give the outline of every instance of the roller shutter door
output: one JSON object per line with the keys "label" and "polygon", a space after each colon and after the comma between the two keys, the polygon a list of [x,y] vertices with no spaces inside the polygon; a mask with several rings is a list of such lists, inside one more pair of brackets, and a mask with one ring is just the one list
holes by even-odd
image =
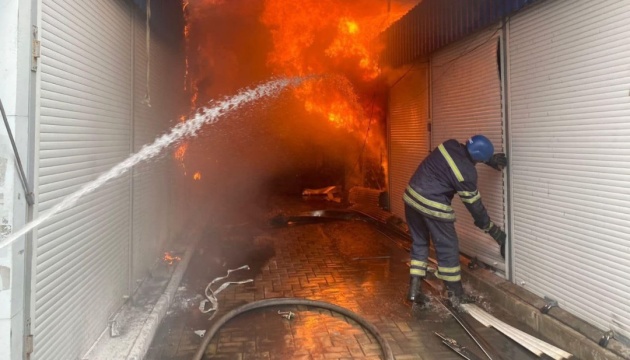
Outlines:
{"label": "roller shutter door", "polygon": [[404,205],[402,199],[403,193],[411,177],[420,163],[428,153],[427,111],[428,105],[428,85],[427,80],[428,66],[424,64],[417,64],[390,89],[388,133],[389,151],[389,179],[390,205],[392,213],[403,219],[405,218]]}
{"label": "roller shutter door", "polygon": [[[81,1],[41,0],[41,76],[38,184],[38,213],[45,213],[65,197],[127,157],[131,150],[131,73],[131,23],[130,4],[123,1]],[[70,359],[80,358],[107,326],[107,319],[121,304],[129,286],[129,241],[131,232],[130,215],[131,204],[130,179],[128,175],[112,181],[81,200],[75,207],[59,214],[40,226],[36,233],[34,268],[34,358],[39,360]]]}
{"label": "roller shutter door", "polygon": [[[503,123],[500,74],[497,55],[500,30],[496,26],[484,31],[435,53],[431,59],[432,111],[432,145],[436,146],[448,139],[455,139],[463,143],[473,134],[483,134],[493,142],[496,152],[503,152]],[[498,246],[493,239],[475,226],[472,217],[456,194],[453,204],[457,218],[456,227],[462,252],[504,271],[505,265]],[[499,226],[504,227],[504,194],[502,173],[480,163],[477,167],[478,175],[478,188],[482,196],[482,200],[493,222]]]}
{"label": "roller shutter door", "polygon": [[509,30],[509,54],[511,129],[513,220],[516,283],[541,296],[547,296],[558,301],[560,306],[603,330],[614,329],[619,334],[630,337],[630,188],[630,65],[630,1],[561,1],[544,1],[512,19]]}
{"label": "roller shutter door", "polygon": [[[170,120],[177,120],[173,96],[175,89],[171,85],[180,83],[182,78],[174,79],[179,74],[175,70],[181,68],[173,54],[179,49],[173,49],[154,33],[147,48],[145,17],[144,11],[137,9],[133,25],[134,43],[134,61],[133,144],[134,152],[139,151],[145,144],[152,143],[158,135],[166,132]],[[137,287],[146,276],[159,258],[168,235],[169,193],[170,166],[171,158],[161,157],[155,160],[138,164],[133,170],[133,199],[132,214],[133,218],[132,269],[132,286]],[[147,68],[149,64],[151,77],[147,80]],[[148,53],[152,54],[150,64],[147,63]],[[150,101],[144,101],[148,93]]]}

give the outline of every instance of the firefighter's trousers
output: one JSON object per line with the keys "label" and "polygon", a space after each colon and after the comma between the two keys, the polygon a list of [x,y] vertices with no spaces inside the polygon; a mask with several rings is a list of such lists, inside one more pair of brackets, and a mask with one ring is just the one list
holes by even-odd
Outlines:
{"label": "firefighter's trousers", "polygon": [[447,222],[433,219],[425,216],[409,205],[405,204],[405,211],[406,219],[413,241],[411,252],[411,265],[410,272],[411,276],[426,276],[427,264],[429,253],[429,240],[431,237],[436,252],[438,264],[438,270],[437,277],[446,282],[447,286],[451,283],[461,281],[461,271],[459,259],[459,251],[458,240],[454,225],[454,222]]}

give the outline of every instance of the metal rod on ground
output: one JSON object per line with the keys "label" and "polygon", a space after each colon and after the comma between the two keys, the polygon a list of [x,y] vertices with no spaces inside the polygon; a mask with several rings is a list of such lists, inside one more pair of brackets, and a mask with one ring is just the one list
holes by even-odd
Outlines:
{"label": "metal rod on ground", "polygon": [[571,354],[563,350],[520,330],[505,323],[484,311],[484,310],[473,304],[466,304],[461,306],[462,308],[481,323],[488,327],[493,327],[498,331],[517,342],[538,356],[542,356],[543,353],[554,359],[558,360],[572,357]]}
{"label": "metal rod on ground", "polygon": [[451,314],[478,346],[490,360],[503,360],[504,358],[496,352],[492,346],[482,337],[478,333],[457,311],[447,301],[443,299],[439,299],[440,303],[448,309]]}
{"label": "metal rod on ground", "polygon": [[468,360],[481,360],[481,358],[467,349],[467,348],[458,344],[457,341],[442,334],[434,331],[434,334],[441,338],[443,343],[448,347],[458,354],[464,358]]}

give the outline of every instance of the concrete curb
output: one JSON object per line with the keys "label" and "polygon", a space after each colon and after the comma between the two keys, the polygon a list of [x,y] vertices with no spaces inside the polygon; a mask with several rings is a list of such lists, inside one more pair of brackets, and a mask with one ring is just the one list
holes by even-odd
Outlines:
{"label": "concrete curb", "polygon": [[184,255],[174,271],[164,292],[159,298],[139,333],[134,343],[127,356],[127,360],[143,360],[152,342],[154,336],[161,322],[164,318],[172,302],[181,281],[191,259],[195,248],[195,241],[187,249]]}
{"label": "concrete curb", "polygon": [[[554,307],[546,314],[541,313],[539,309],[545,305],[544,300],[529,291],[506,280],[487,270],[482,269],[470,270],[466,267],[461,267],[464,278],[474,288],[487,294],[493,301],[505,310],[515,315],[522,321],[541,335],[552,341],[555,345],[571,353],[578,358],[586,360],[619,360],[630,359],[630,347],[613,338],[606,348],[599,346],[598,342],[603,332],[563,309]],[[393,215],[382,225],[399,232],[406,233],[402,220]],[[372,214],[374,210],[364,212],[375,219]],[[462,264],[470,261],[462,259]]]}
{"label": "concrete curb", "polygon": [[[523,322],[557,346],[571,353],[577,358],[587,360],[623,360],[628,358],[617,353],[624,351],[624,346],[612,338],[608,347],[614,351],[599,346],[593,337],[597,334],[601,335],[601,331],[597,332],[592,326],[580,321],[564,310],[559,308],[552,308],[547,316],[539,310],[545,305],[544,301],[533,294],[495,275],[487,270],[480,269],[471,271],[463,267],[464,280],[477,290],[487,294],[494,303],[516,316]],[[575,324],[579,321],[583,324]]]}

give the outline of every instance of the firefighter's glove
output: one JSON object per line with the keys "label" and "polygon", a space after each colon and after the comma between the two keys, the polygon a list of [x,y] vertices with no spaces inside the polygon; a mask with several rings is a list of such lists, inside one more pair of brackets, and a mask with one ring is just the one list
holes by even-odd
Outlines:
{"label": "firefighter's glove", "polygon": [[493,224],[492,224],[488,230],[487,232],[500,246],[501,255],[504,259],[505,257],[505,245],[507,236],[505,232],[499,227]]}
{"label": "firefighter's glove", "polygon": [[496,170],[500,171],[506,167],[507,167],[508,163],[505,153],[497,153],[492,156],[492,157],[486,164]]}

